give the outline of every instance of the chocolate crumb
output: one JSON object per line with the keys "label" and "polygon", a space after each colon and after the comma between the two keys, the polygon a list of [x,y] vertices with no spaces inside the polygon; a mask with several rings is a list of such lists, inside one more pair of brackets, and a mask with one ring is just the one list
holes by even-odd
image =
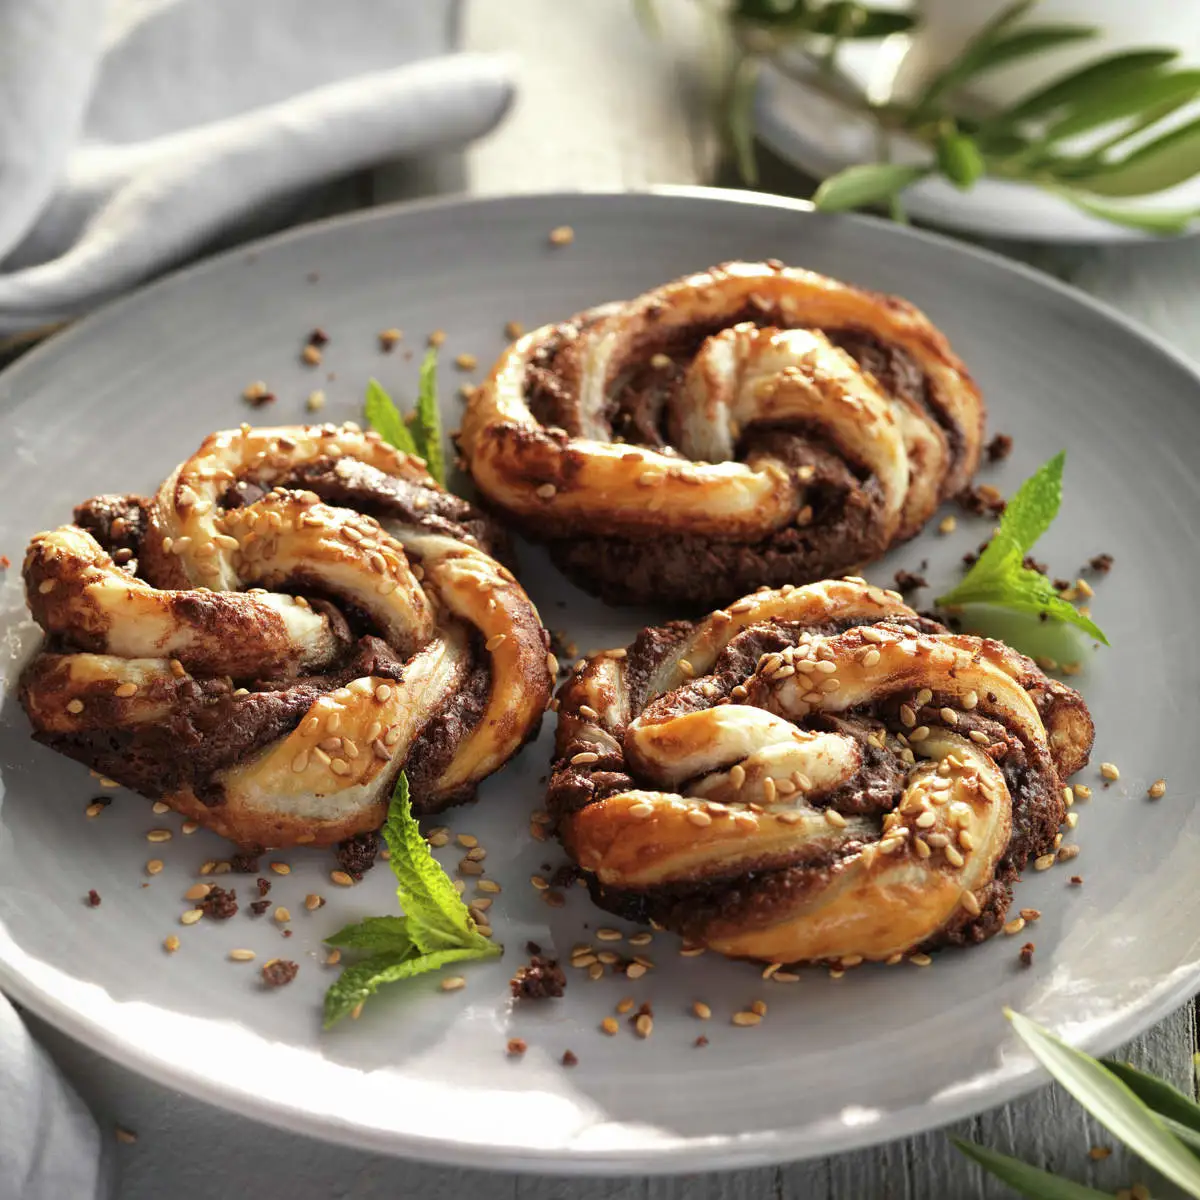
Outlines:
{"label": "chocolate crumb", "polygon": [[561,1061],[563,1066],[569,1068],[578,1065],[578,1058],[569,1048],[563,1052]]}
{"label": "chocolate crumb", "polygon": [[1056,591],[1065,591],[1071,587],[1071,581],[1059,578],[1055,578],[1052,582]]}
{"label": "chocolate crumb", "polygon": [[1023,567],[1043,575],[1048,575],[1048,568],[1046,564],[1037,560],[1031,555],[1026,555],[1022,562]]}
{"label": "chocolate crumb", "polygon": [[581,872],[579,867],[572,863],[568,863],[561,866],[556,869],[550,879],[551,887],[562,888],[567,888],[573,885],[580,876]]}
{"label": "chocolate crumb", "polygon": [[87,896],[87,903],[91,908],[99,907],[101,903],[101,898],[97,890],[93,889],[89,889]]}
{"label": "chocolate crumb", "polygon": [[298,964],[293,961],[281,959],[276,959],[264,965],[261,972],[263,981],[266,986],[274,988],[284,986],[293,980],[298,972]]}
{"label": "chocolate crumb", "polygon": [[1005,511],[1006,501],[997,488],[987,484],[967,487],[954,498],[959,506],[968,513],[979,516],[987,515],[998,516]]}
{"label": "chocolate crumb", "polygon": [[230,860],[231,870],[236,873],[255,874],[259,871],[259,861],[262,851],[252,851],[250,852],[240,852],[231,856]]}
{"label": "chocolate crumb", "polygon": [[223,920],[232,917],[238,910],[235,889],[225,889],[215,884],[200,903],[199,906],[204,913],[212,919]]}
{"label": "chocolate crumb", "polygon": [[321,327],[316,327],[310,333],[308,337],[308,344],[317,347],[322,347],[326,345],[330,339],[328,334]]}
{"label": "chocolate crumb", "polygon": [[506,1052],[511,1057],[518,1057],[524,1055],[528,1049],[527,1044],[522,1038],[510,1038],[506,1044]]}
{"label": "chocolate crumb", "polygon": [[567,982],[565,974],[555,959],[533,954],[528,965],[520,966],[510,981],[511,995],[518,999],[537,1000],[562,997]]}
{"label": "chocolate crumb", "polygon": [[535,956],[541,954],[541,948],[539,944],[531,940],[526,942],[525,951],[528,955]]}
{"label": "chocolate crumb", "polygon": [[1072,875],[1069,880],[1070,885],[1075,886],[1081,886],[1084,881],[1082,876],[1078,875]]}
{"label": "chocolate crumb", "polygon": [[894,579],[896,588],[903,596],[929,586],[928,581],[924,575],[902,569],[895,572]]}
{"label": "chocolate crumb", "polygon": [[270,907],[272,902],[269,900],[259,900],[250,903],[249,907],[251,912],[255,915],[260,915]]}
{"label": "chocolate crumb", "polygon": [[253,408],[257,409],[268,405],[276,401],[276,397],[275,393],[268,391],[263,391],[244,396],[245,401]]}
{"label": "chocolate crumb", "polygon": [[293,936],[294,931],[290,928],[287,928],[282,931],[282,936],[285,938],[289,938]]}
{"label": "chocolate crumb", "polygon": [[700,1035],[695,1040],[693,1044],[695,1048],[702,1048],[709,1045],[709,1040],[705,1035]]}
{"label": "chocolate crumb", "polygon": [[94,805],[105,808],[112,804],[112,797],[105,795],[100,795],[92,798],[89,802],[89,807]]}
{"label": "chocolate crumb", "polygon": [[320,280],[320,273],[314,270],[307,273],[306,278],[306,282],[311,283],[309,284],[316,283]]}
{"label": "chocolate crumb", "polygon": [[260,876],[256,881],[259,896],[266,896],[269,892],[271,888],[271,881]]}
{"label": "chocolate crumb", "polygon": [[1013,448],[1013,438],[1009,435],[997,433],[988,443],[984,449],[988,463],[996,463],[1001,462],[1008,458]]}
{"label": "chocolate crumb", "polygon": [[0,569],[8,570],[11,566],[11,559],[6,555],[0,555]]}
{"label": "chocolate crumb", "polygon": [[353,836],[338,843],[335,849],[335,857],[340,867],[356,881],[361,881],[365,873],[373,867],[378,851],[378,838],[375,832],[370,831]]}
{"label": "chocolate crumb", "polygon": [[1022,965],[1027,967],[1032,965],[1035,948],[1034,942],[1027,942],[1021,948],[1019,954],[1019,960]]}
{"label": "chocolate crumb", "polygon": [[1103,553],[1090,559],[1087,565],[1090,570],[1100,574],[1107,574],[1111,569],[1115,560],[1111,554]]}

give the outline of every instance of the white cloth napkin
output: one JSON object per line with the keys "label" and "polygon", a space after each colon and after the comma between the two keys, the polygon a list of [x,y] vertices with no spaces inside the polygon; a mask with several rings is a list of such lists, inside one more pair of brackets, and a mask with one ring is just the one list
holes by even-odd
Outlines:
{"label": "white cloth napkin", "polygon": [[45,1052],[32,1040],[13,1007],[0,995],[0,1200],[93,1200],[108,1194],[108,1174],[96,1123],[82,1102],[65,1082]]}
{"label": "white cloth napkin", "polygon": [[506,112],[513,91],[505,62],[492,56],[448,53],[457,23],[458,0],[26,0],[0,0],[0,335],[72,316],[203,247],[216,233],[278,197],[383,161],[462,145],[490,130]]}

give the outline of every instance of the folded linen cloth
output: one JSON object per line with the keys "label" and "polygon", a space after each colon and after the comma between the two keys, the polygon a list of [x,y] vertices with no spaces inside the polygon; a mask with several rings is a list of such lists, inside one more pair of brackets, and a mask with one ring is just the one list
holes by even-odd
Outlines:
{"label": "folded linen cloth", "polygon": [[109,1171],[97,1125],[86,1107],[61,1076],[47,1054],[33,1040],[11,1005],[0,995],[0,1200],[91,1200],[108,1195]]}
{"label": "folded linen cloth", "polygon": [[177,262],[270,200],[384,161],[461,146],[487,132],[502,118],[513,92],[506,64],[494,56],[450,53],[460,7],[456,0],[99,0],[0,0],[0,336],[69,317]]}

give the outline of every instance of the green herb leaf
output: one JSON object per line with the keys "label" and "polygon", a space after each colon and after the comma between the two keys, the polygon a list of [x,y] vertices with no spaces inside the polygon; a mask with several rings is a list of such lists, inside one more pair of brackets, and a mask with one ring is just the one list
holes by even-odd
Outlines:
{"label": "green herb leaf", "polygon": [[446,874],[433,857],[412,814],[406,775],[401,772],[395,785],[383,834],[390,853],[389,863],[398,882],[397,893],[405,915],[371,918],[344,928],[327,940],[333,944],[372,951],[372,957],[346,968],[326,993],[324,1022],[327,1029],[384,984],[430,971],[449,963],[498,956],[502,949],[477,932],[467,909]]}
{"label": "green herb leaf", "polygon": [[969,190],[985,171],[984,157],[974,139],[956,129],[952,128],[939,135],[936,149],[939,171],[961,190]]}
{"label": "green herb leaf", "polygon": [[1038,53],[1075,40],[1095,36],[1097,30],[1078,26],[1031,26],[1011,34],[1007,33],[1011,26],[1027,13],[1032,6],[1033,0],[1017,0],[980,29],[958,56],[931,79],[914,105],[915,114],[927,113],[942,96],[964,84],[971,77],[984,71],[993,69],[1022,57]]}
{"label": "green herb leaf", "polygon": [[814,34],[853,39],[878,39],[909,30],[917,23],[914,17],[905,13],[869,9],[850,0],[835,0],[808,17],[807,31]]}
{"label": "green herb leaf", "polygon": [[1076,188],[1102,196],[1123,197],[1150,194],[1168,189],[1186,181],[1200,172],[1200,117],[1171,131],[1133,151],[1123,159],[1104,165],[1091,174],[1071,180]]}
{"label": "green herb leaf", "polygon": [[454,962],[465,961],[482,957],[477,951],[467,948],[451,948],[430,954],[410,956],[394,953],[377,954],[354,965],[344,968],[337,980],[326,992],[323,1019],[324,1027],[329,1028],[376,992],[380,986],[432,971]]}
{"label": "green herb leaf", "polygon": [[1083,211],[1113,224],[1124,226],[1159,236],[1171,236],[1186,232],[1192,222],[1200,218],[1200,208],[1154,210],[1135,208],[1109,203],[1096,197],[1065,186],[1059,186],[1050,189]]}
{"label": "green herb leaf", "polygon": [[1200,1197],[1200,1162],[1192,1153],[1135,1094],[1124,1082],[1094,1058],[1069,1046],[1030,1019],[1010,1010],[1005,1011],[1016,1032],[1051,1075],[1097,1120],[1132,1151],[1189,1194]]}
{"label": "green herb leaf", "polygon": [[759,62],[753,55],[743,55],[733,65],[726,84],[725,121],[725,135],[739,176],[745,184],[756,184],[758,176],[754,142],[754,105],[759,73]]}
{"label": "green herb leaf", "polygon": [[1150,110],[1161,120],[1160,112],[1172,111],[1200,96],[1200,69],[1187,71],[1146,73],[1119,80],[1110,80],[1102,97],[1098,96],[1086,107],[1077,105],[1045,130],[1045,142],[1054,142],[1077,136],[1110,123],[1136,116]]}
{"label": "green herb leaf", "polygon": [[976,1162],[985,1170],[1030,1200],[1111,1200],[1111,1193],[1098,1191],[1031,1166],[1020,1160],[956,1137],[951,1141],[961,1152]]}
{"label": "green herb leaf", "polygon": [[1074,624],[1107,645],[1107,638],[1095,624],[1057,594],[1045,576],[1023,566],[1023,560],[1057,515],[1060,504],[1065,452],[1060,452],[1024,482],[1008,503],[995,535],[962,581],[948,593],[938,598],[936,603],[942,607],[984,604],[1025,612],[1044,613],[1050,618]]}
{"label": "green herb leaf", "polygon": [[1126,1062],[1108,1058],[1100,1059],[1103,1066],[1115,1075],[1145,1104],[1161,1117],[1167,1118],[1200,1135],[1200,1106],[1166,1081],[1141,1071]]}
{"label": "green herb leaf", "polygon": [[1002,122],[1010,123],[1049,116],[1068,106],[1081,111],[1107,98],[1113,88],[1135,81],[1152,79],[1158,76],[1160,68],[1178,57],[1178,50],[1149,49],[1123,52],[1103,57],[1056,79],[1019,100],[999,117]]}
{"label": "green herb leaf", "polygon": [[826,179],[813,196],[814,207],[823,211],[842,211],[886,203],[909,186],[929,173],[929,168],[883,163],[852,166]]}
{"label": "green herb leaf", "polygon": [[494,945],[475,932],[467,909],[449,878],[431,853],[411,812],[407,779],[402,773],[398,779],[382,832],[391,855],[390,863],[398,884],[397,893],[406,916],[409,937],[423,954],[477,942],[494,950]]}
{"label": "green herb leaf", "polygon": [[323,940],[330,945],[379,953],[409,954],[414,948],[408,929],[407,918],[401,916],[367,917],[361,922],[347,926]]}
{"label": "green herb leaf", "polygon": [[398,409],[384,388],[374,379],[369,379],[364,404],[364,415],[370,426],[388,443],[404,453],[418,454],[416,444]]}
{"label": "green herb leaf", "polygon": [[439,484],[445,486],[446,474],[442,424],[437,389],[437,347],[431,347],[423,360],[419,376],[418,392],[412,432],[418,448],[417,453],[425,460],[428,471]]}

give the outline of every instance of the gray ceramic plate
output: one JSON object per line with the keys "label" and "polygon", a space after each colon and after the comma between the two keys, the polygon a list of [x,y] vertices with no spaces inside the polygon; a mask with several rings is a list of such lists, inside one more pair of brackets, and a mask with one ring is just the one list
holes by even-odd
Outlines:
{"label": "gray ceramic plate", "polygon": [[[417,362],[379,354],[376,331],[398,325],[414,347],[434,328],[447,331],[444,399],[448,425],[458,418],[452,355],[469,350],[485,365],[502,347],[505,321],[544,322],[726,259],[772,256],[910,297],[932,315],[979,377],[998,428],[1016,436],[1014,458],[988,477],[1007,490],[1061,446],[1069,449],[1065,510],[1038,553],[1065,576],[1101,550],[1117,558],[1092,605],[1114,646],[1089,658],[1079,679],[1100,728],[1096,758],[1118,762],[1121,780],[1079,804],[1079,859],[1020,883],[1017,903],[1041,909],[1034,966],[1019,968],[1017,938],[940,956],[931,968],[874,968],[771,986],[748,964],[678,956],[675,940],[659,933],[648,952],[658,965],[640,982],[575,976],[564,1000],[513,1013],[505,985],[527,937],[565,952],[604,919],[575,888],[562,910],[541,904],[528,879],[561,855],[526,833],[547,763],[550,729],[450,821],[488,846],[487,872],[505,887],[494,909],[506,960],[470,971],[466,990],[445,995],[431,976],[392,989],[330,1035],[319,1031],[321,937],[352,918],[390,911],[394,893],[383,866],[352,891],[330,887],[326,855],[294,851],[271,896],[293,912],[291,941],[267,917],[179,927],[183,891],[224,846],[125,792],[95,821],[82,811],[97,787],[83,769],[33,745],[9,686],[0,718],[0,982],[13,996],[97,1049],[180,1089],[280,1125],[378,1150],[477,1165],[565,1170],[692,1170],[824,1154],[912,1133],[997,1103],[1040,1082],[1000,1014],[1008,1003],[1089,1047],[1112,1047],[1183,1001],[1200,981],[1199,819],[1191,774],[1200,715],[1200,649],[1188,633],[1200,584],[1194,447],[1200,443],[1200,382],[1188,365],[1118,318],[1041,276],[931,236],[861,219],[813,216],[794,203],[732,194],[682,194],[530,197],[397,208],[312,227],[202,265],[116,304],[40,349],[0,378],[0,439],[6,462],[0,549],[14,561],[3,582],[4,669],[11,677],[36,638],[24,617],[17,565],[29,533],[68,518],[73,501],[103,490],[149,489],[208,432],[248,418],[241,389],[260,378],[278,394],[271,421],[303,421],[307,392],[324,388],[329,418],[353,417],[369,375],[411,397]],[[521,574],[548,622],[586,648],[623,643],[655,613],[609,611],[565,585],[539,552],[524,549]],[[870,572],[877,581],[927,558],[934,583],[954,579],[958,557],[985,536],[985,524],[961,516],[955,536],[925,535]],[[596,1027],[625,993],[654,1001],[654,1036],[604,1038]],[[235,945],[300,961],[297,981],[274,993],[259,989],[255,968],[226,961]],[[301,366],[297,353],[314,324],[332,335],[320,371]],[[728,1015],[761,995],[771,1008],[760,1028],[732,1028]],[[552,250],[548,230],[572,224],[575,244]],[[1146,785],[1162,774],[1172,782],[1166,799],[1148,802]],[[711,1004],[715,1018],[703,1027],[687,1011],[695,998]],[[529,1041],[523,1062],[505,1059],[508,1036]],[[176,831],[166,845],[144,840],[155,825]],[[309,914],[302,897],[324,892],[329,904]],[[169,958],[160,945],[172,931],[184,944]],[[581,1060],[573,1071],[558,1065],[567,1047]],[[167,869],[150,879],[143,865],[155,856]],[[83,906],[88,888],[101,892],[101,908]]]}

